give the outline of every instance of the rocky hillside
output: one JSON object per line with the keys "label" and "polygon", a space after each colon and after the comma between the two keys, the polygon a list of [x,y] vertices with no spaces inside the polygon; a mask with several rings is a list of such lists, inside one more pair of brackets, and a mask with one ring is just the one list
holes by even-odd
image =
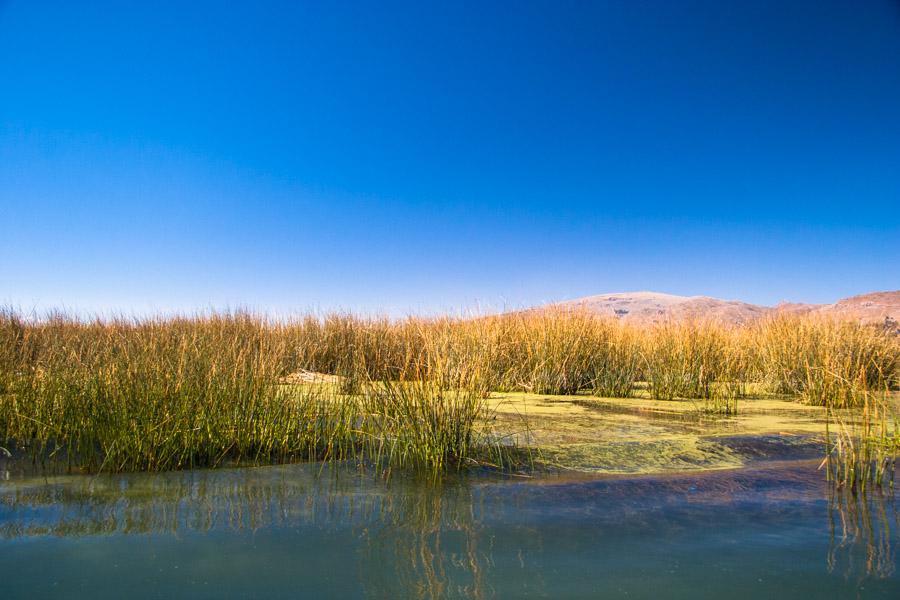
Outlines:
{"label": "rocky hillside", "polygon": [[839,318],[859,320],[868,323],[883,323],[886,319],[900,322],[900,290],[866,294],[843,299],[831,304],[782,303],[774,307],[762,306],[735,300],[726,300],[703,296],[681,296],[652,292],[638,292],[603,294],[557,303],[551,306],[568,308],[583,307],[598,314],[616,317],[623,320],[642,324],[685,319],[706,319],[735,324],[744,324],[774,313],[814,314]]}

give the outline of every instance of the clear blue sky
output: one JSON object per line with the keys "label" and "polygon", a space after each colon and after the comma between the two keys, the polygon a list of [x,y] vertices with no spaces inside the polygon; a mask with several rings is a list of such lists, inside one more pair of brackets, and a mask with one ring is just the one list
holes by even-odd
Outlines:
{"label": "clear blue sky", "polygon": [[774,303],[782,299],[825,302],[856,293],[900,287],[900,4],[890,0],[831,2],[636,2],[389,3],[45,2],[0,2],[0,301],[28,309],[61,306],[84,311],[163,311],[242,306],[280,312],[339,308],[397,314],[481,306],[519,306],[610,291],[652,290]]}

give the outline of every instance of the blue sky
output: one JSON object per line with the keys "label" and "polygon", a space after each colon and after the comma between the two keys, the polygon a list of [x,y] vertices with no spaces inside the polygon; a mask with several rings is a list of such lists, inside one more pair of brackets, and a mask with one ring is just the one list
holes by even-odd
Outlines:
{"label": "blue sky", "polygon": [[279,313],[337,308],[394,314],[525,305],[610,291],[646,290],[709,295],[771,304],[783,299],[823,302],[866,291],[900,288],[900,6],[891,0],[858,2],[681,2],[401,3],[54,3],[0,1],[0,300],[27,310],[61,306],[80,311],[153,312],[244,306]]}

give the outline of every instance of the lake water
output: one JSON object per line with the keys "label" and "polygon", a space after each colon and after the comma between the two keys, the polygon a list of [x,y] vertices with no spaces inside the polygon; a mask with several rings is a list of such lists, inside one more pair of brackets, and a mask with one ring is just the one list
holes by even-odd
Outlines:
{"label": "lake water", "polygon": [[897,574],[898,512],[892,501],[873,494],[865,503],[831,495],[814,461],[791,461],[716,472],[612,478],[546,476],[536,479],[467,476],[436,485],[411,478],[383,478],[351,471],[319,471],[315,464],[124,476],[15,477],[0,483],[0,598],[445,598],[806,598],[900,598],[900,579]]}

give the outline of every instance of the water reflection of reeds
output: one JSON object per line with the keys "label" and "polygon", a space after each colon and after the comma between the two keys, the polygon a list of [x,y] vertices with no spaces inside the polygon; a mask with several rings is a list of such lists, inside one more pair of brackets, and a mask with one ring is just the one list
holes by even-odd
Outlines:
{"label": "water reflection of reeds", "polygon": [[597,569],[608,568],[606,551],[643,539],[678,547],[697,539],[709,544],[731,544],[729,536],[719,536],[726,529],[753,541],[754,532],[797,529],[791,543],[811,544],[816,559],[829,547],[818,568],[853,582],[896,576],[899,514],[892,495],[873,493],[854,496],[824,485],[812,462],[685,476],[613,478],[589,481],[550,479],[519,484],[469,477],[443,483],[404,477],[389,480],[351,470],[316,469],[311,465],[131,476],[67,477],[32,483],[13,482],[0,487],[0,538],[171,535],[186,538],[217,532],[297,531],[300,535],[288,545],[273,542],[267,552],[307,552],[319,542],[334,540],[339,552],[347,551],[347,571],[367,597],[452,598],[490,598],[505,595],[511,573],[517,589],[528,589],[539,595],[547,588],[543,563],[561,549],[557,531],[577,536],[581,528],[590,532],[564,551],[597,543]]}
{"label": "water reflection of reeds", "polygon": [[830,532],[830,541],[827,562],[829,572],[840,574],[849,579],[855,577],[861,580],[867,577],[886,578],[894,575],[896,567],[897,535],[900,519],[893,493],[872,492],[859,495],[832,489],[829,495],[828,513]]}
{"label": "water reflection of reeds", "polygon": [[[301,477],[294,473],[288,478],[275,477],[261,482],[236,470],[218,473],[186,474],[148,478],[99,478],[14,488],[0,494],[0,509],[4,515],[0,533],[4,538],[41,535],[74,536],[82,535],[176,533],[191,531],[204,533],[214,529],[253,530],[279,525],[298,519],[314,524],[323,524],[330,520],[359,519],[361,514],[351,490],[344,491],[330,478]],[[366,494],[369,503],[377,503],[380,497]]]}
{"label": "water reflection of reeds", "polygon": [[484,533],[482,496],[479,487],[460,482],[451,486],[415,481],[389,483],[377,478],[351,474],[318,474],[312,469],[305,471],[291,470],[290,476],[265,478],[240,470],[144,477],[67,478],[60,481],[0,490],[0,539],[169,534],[179,536],[216,531],[255,531],[271,528],[304,527],[327,533],[347,531],[359,542],[352,547],[359,553],[359,582],[370,597],[455,598],[494,598],[488,575],[493,566],[490,536]]}
{"label": "water reflection of reeds", "polygon": [[[371,597],[388,597],[393,589],[407,590],[411,598],[433,598],[456,597],[481,599],[495,596],[487,575],[493,566],[490,536],[485,535],[479,498],[471,489],[454,489],[448,498],[445,492],[395,496],[387,507],[388,518],[379,522],[377,527],[366,527],[362,549],[363,559],[360,563],[360,580],[369,582],[368,591]],[[384,566],[386,557],[395,566],[390,578],[379,577],[373,570]]]}

